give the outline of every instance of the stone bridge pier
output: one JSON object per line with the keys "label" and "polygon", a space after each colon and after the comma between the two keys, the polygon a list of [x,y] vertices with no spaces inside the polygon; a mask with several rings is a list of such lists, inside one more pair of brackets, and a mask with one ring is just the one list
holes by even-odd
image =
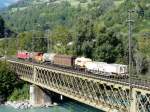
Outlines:
{"label": "stone bridge pier", "polygon": [[35,85],[30,85],[30,102],[33,106],[37,107],[38,106],[48,106],[52,105],[52,100],[51,96],[47,94],[44,90],[39,87]]}

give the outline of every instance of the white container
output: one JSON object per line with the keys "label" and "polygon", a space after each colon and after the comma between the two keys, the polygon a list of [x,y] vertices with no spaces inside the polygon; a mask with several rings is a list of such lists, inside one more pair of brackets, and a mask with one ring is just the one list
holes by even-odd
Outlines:
{"label": "white container", "polygon": [[127,65],[115,64],[108,64],[103,66],[105,72],[109,75],[126,75],[128,70],[127,69]]}
{"label": "white container", "polygon": [[82,68],[85,68],[86,63],[91,62],[93,61],[89,58],[81,57],[79,57],[75,59],[75,66]]}
{"label": "white container", "polygon": [[114,67],[114,68],[113,72],[119,74],[127,74],[128,72],[128,66],[127,65],[119,64],[112,64],[110,65]]}
{"label": "white container", "polygon": [[98,74],[96,73],[100,73],[104,72],[104,70],[103,66],[108,63],[102,62],[88,62],[88,64],[87,62],[85,66],[87,70],[88,71]]}
{"label": "white container", "polygon": [[43,56],[43,62],[49,62],[53,63],[54,61],[54,56],[57,54],[53,53],[44,53]]}
{"label": "white container", "polygon": [[127,75],[128,71],[128,69],[127,65],[117,64],[110,64],[103,62],[87,62],[85,65],[86,70],[95,74],[99,74],[99,75],[103,74],[107,76],[112,76],[119,75],[117,76],[121,75],[119,76]]}

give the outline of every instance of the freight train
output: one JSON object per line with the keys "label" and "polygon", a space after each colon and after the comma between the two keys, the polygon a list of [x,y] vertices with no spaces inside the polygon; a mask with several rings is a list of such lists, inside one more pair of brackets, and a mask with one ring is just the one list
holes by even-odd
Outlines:
{"label": "freight train", "polygon": [[121,77],[128,77],[128,67],[127,65],[119,64],[109,64],[105,62],[100,62],[92,61],[92,59],[83,57],[79,57],[67,55],[63,55],[52,53],[48,53],[34,52],[32,53],[24,51],[22,52],[18,52],[17,54],[17,58],[20,59],[25,60],[29,60],[34,62],[43,64],[44,63],[50,63],[52,65],[57,65],[57,66],[70,68],[84,70],[85,72],[89,72],[95,75],[99,75]]}

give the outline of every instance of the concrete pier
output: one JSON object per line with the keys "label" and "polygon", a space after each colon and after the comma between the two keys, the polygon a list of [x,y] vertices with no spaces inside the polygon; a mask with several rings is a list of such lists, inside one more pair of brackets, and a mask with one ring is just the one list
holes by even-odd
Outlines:
{"label": "concrete pier", "polygon": [[52,105],[52,101],[50,96],[45,93],[41,88],[35,85],[30,85],[30,102],[33,106],[37,107],[38,106],[48,106]]}

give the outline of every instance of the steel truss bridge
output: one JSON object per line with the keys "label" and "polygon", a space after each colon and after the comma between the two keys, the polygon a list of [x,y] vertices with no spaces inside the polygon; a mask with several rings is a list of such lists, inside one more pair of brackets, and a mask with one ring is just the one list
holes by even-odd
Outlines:
{"label": "steel truss bridge", "polygon": [[[129,83],[128,79],[117,79],[99,76],[95,76],[89,73],[81,72],[74,70],[67,69],[59,67],[49,66],[20,61],[12,60],[7,60],[10,64],[10,69],[14,71],[19,77],[21,79],[28,82],[57,93],[78,101],[94,107],[105,111],[108,112],[150,112],[150,82],[134,79],[131,80],[131,83]],[[132,97],[132,99],[130,99],[130,94]]]}

